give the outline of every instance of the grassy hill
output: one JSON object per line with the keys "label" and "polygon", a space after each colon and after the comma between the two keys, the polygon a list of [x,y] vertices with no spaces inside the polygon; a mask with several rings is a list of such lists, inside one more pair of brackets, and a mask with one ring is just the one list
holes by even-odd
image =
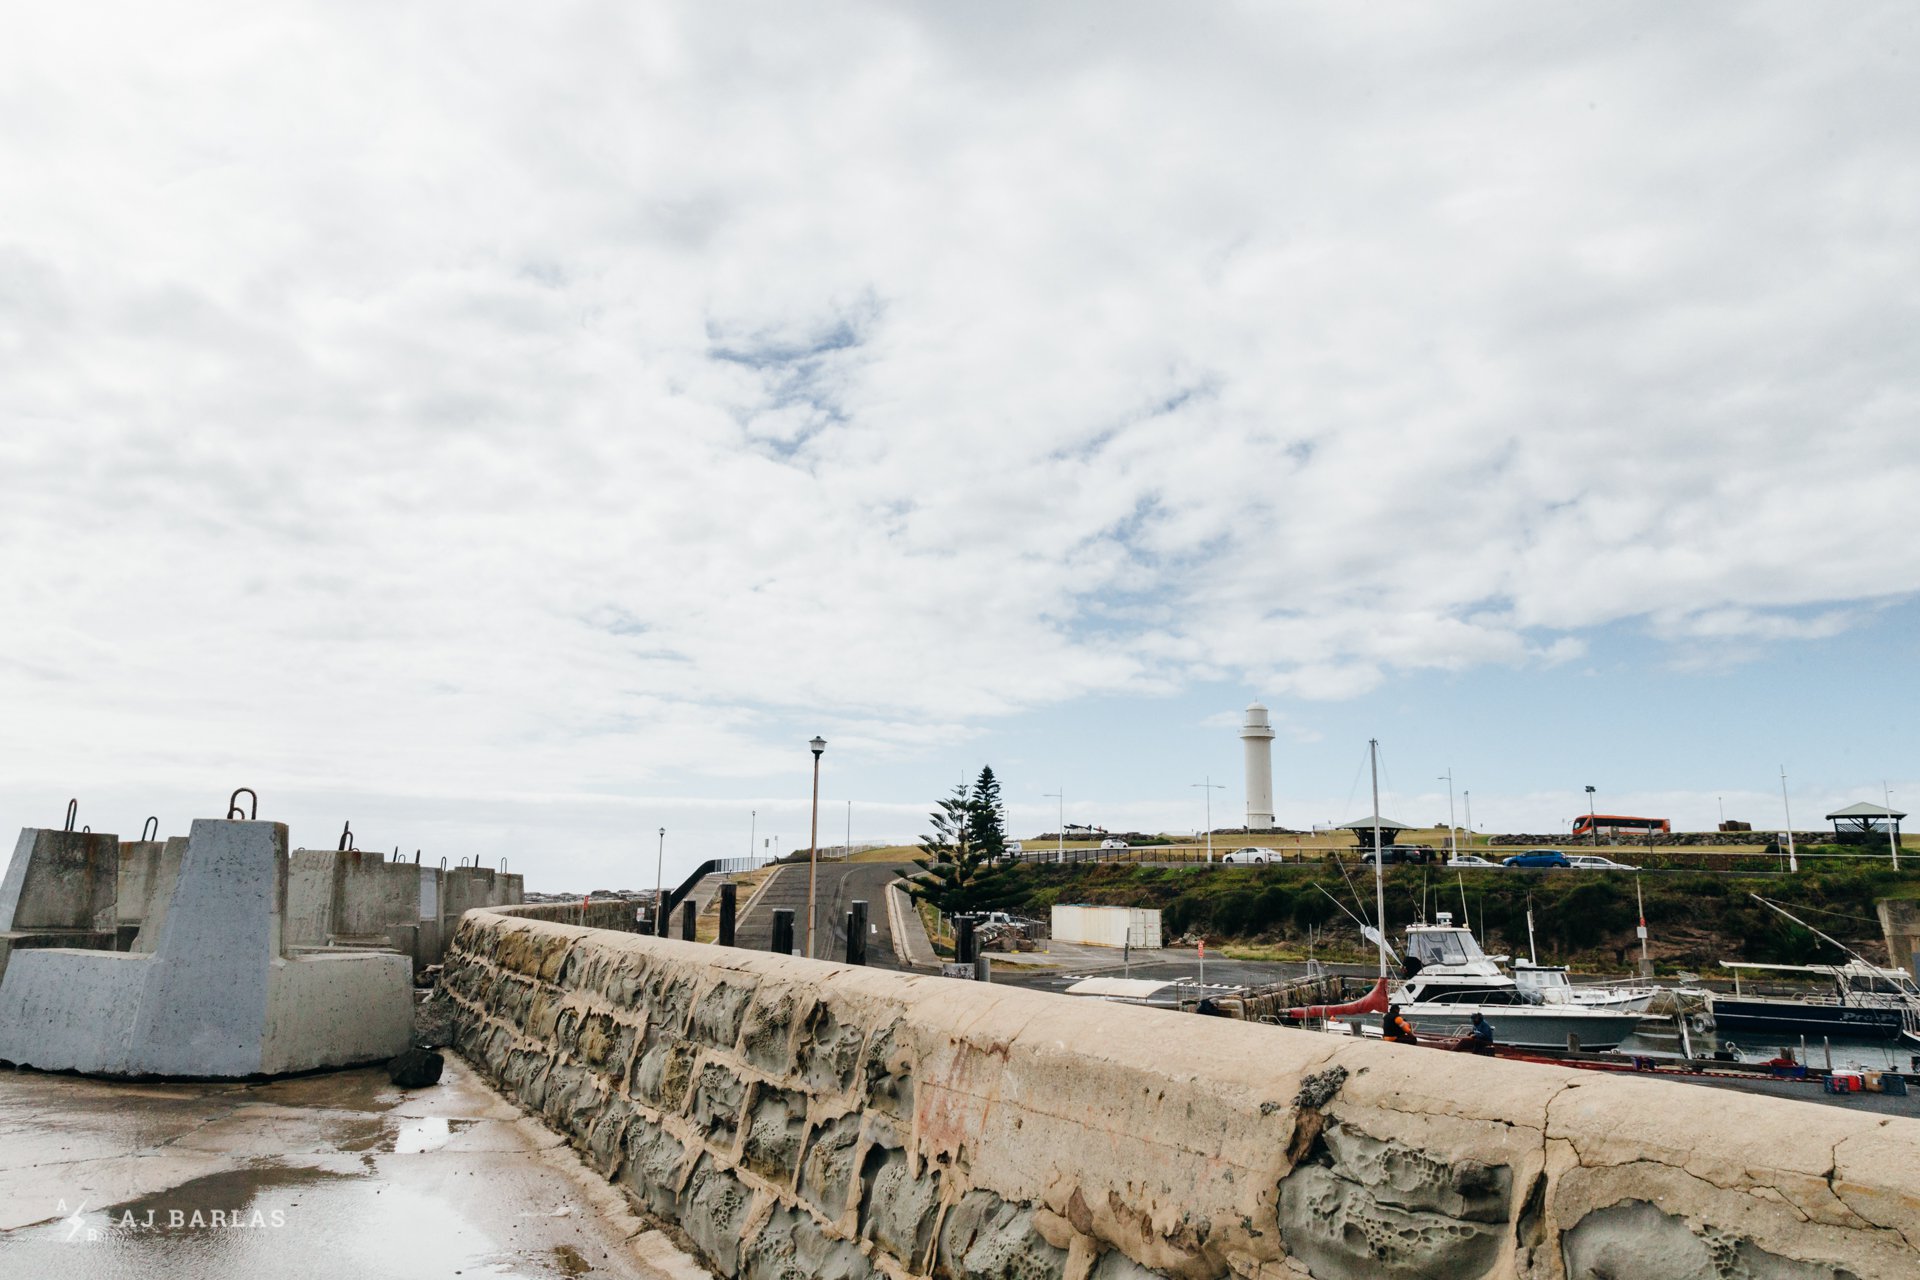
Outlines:
{"label": "grassy hill", "polygon": [[[1177,866],[1029,864],[1012,869],[995,907],[1042,916],[1056,901],[1160,908],[1167,937],[1205,936],[1211,944],[1259,945],[1274,954],[1304,953],[1311,933],[1318,949],[1361,946],[1356,927],[1341,908],[1370,918],[1374,892],[1370,872],[1350,867],[1351,887],[1338,868],[1326,866]],[[1894,873],[1884,863],[1835,859],[1795,875],[1674,873],[1639,876],[1654,959],[1663,968],[1707,969],[1720,959],[1796,963],[1839,959],[1838,951],[1751,899],[1751,892],[1776,900],[1878,963],[1887,960],[1873,905],[1879,897],[1920,895],[1920,874]],[[1526,908],[1531,897],[1540,958],[1617,970],[1637,958],[1635,876],[1625,873],[1487,870],[1391,867],[1386,876],[1386,913],[1391,937],[1406,923],[1444,911],[1466,916],[1492,952],[1527,953]]]}

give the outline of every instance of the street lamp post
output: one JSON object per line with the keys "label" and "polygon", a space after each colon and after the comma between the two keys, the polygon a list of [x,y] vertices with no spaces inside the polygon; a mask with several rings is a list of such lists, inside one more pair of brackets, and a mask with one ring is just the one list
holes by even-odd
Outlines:
{"label": "street lamp post", "polygon": [[1466,834],[1469,848],[1473,847],[1472,842],[1474,833],[1474,829],[1471,818],[1470,790],[1462,792],[1463,799]]}
{"label": "street lamp post", "polygon": [[1597,846],[1598,838],[1596,803],[1596,788],[1592,785],[1586,785],[1584,789],[1589,798],[1590,842]]}
{"label": "street lamp post", "polygon": [[1211,784],[1209,774],[1205,782],[1198,784],[1190,784],[1190,786],[1204,789],[1206,800],[1206,820],[1207,826],[1206,839],[1207,861],[1210,865],[1213,861],[1213,854],[1211,840],[1211,821],[1210,812],[1211,790],[1216,789],[1225,789],[1225,784]]}
{"label": "street lamp post", "polygon": [[659,842],[656,871],[656,896],[654,902],[655,926],[654,931],[657,936],[667,936],[664,921],[663,879],[664,838],[665,828],[660,827],[659,832]]}
{"label": "street lamp post", "polygon": [[818,805],[819,791],[820,758],[827,744],[823,738],[816,736],[808,743],[814,758],[812,812],[810,843],[808,894],[808,911],[806,953],[809,958],[815,958]]}
{"label": "street lamp post", "polygon": [[1061,793],[1043,793],[1043,798],[1055,798],[1059,803],[1059,824],[1057,832],[1056,862],[1064,862],[1064,786]]}
{"label": "street lamp post", "polygon": [[1455,815],[1453,789],[1453,779],[1450,766],[1444,780],[1448,783],[1449,793],[1449,842],[1451,858],[1457,858],[1459,854],[1458,841],[1458,830],[1454,820]]}

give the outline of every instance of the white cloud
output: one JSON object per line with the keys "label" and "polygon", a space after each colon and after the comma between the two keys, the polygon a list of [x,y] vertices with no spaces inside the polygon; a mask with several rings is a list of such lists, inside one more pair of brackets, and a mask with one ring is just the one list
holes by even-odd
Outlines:
{"label": "white cloud", "polygon": [[0,225],[0,584],[10,605],[0,690],[22,730],[5,763],[24,786],[94,771],[173,785],[238,771],[302,788],[464,795],[645,789],[655,779],[765,777],[796,715],[864,760],[939,750],[992,716],[1102,694],[1164,694],[1196,680],[1239,680],[1277,697],[1350,698],[1404,672],[1570,661],[1586,628],[1637,617],[1680,644],[1747,644],[1829,636],[1873,602],[1920,590],[1920,545],[1887,529],[1915,482],[1913,320],[1920,148],[1887,123],[1920,110],[1905,8],[1611,9],[1577,27],[1510,4],[1465,21],[1422,11],[907,8],[321,6],[266,12],[214,4],[19,14],[0,56],[0,164],[9,216]]}

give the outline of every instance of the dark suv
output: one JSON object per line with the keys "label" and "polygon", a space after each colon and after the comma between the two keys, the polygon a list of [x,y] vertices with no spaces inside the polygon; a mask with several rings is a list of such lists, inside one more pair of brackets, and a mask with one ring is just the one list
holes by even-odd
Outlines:
{"label": "dark suv", "polygon": [[[1437,860],[1438,855],[1433,847],[1412,845],[1408,846],[1392,845],[1382,847],[1381,854],[1384,865],[1392,865],[1405,863],[1418,864],[1432,863]],[[1364,865],[1371,866],[1374,862],[1374,851],[1367,847],[1361,860]]]}

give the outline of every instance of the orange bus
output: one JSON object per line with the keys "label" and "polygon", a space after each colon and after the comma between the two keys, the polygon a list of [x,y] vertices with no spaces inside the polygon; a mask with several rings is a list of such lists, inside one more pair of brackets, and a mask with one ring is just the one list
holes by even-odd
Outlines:
{"label": "orange bus", "polygon": [[1590,835],[1605,832],[1671,833],[1671,824],[1669,819],[1614,815],[1593,815],[1581,815],[1572,825],[1572,833],[1576,835]]}

